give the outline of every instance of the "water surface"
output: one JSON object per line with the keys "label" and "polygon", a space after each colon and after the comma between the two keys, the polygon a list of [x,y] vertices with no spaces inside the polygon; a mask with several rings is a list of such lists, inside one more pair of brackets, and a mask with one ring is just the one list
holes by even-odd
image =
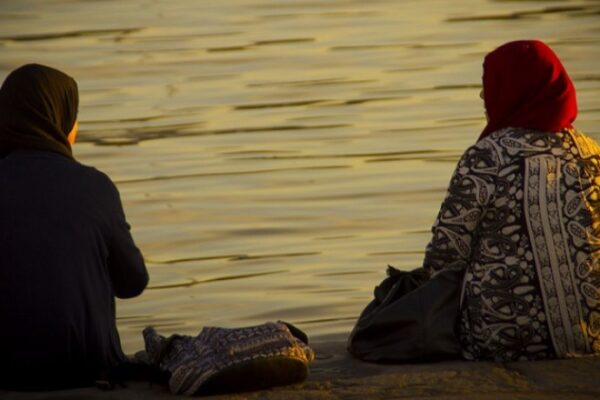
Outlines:
{"label": "water surface", "polygon": [[577,87],[580,110],[577,126],[600,140],[600,1],[364,0],[256,0],[147,0],[109,1],[79,0],[22,0],[18,2],[0,1],[0,78],[19,65],[30,62],[46,63],[66,71],[77,79],[81,89],[80,138],[75,157],[108,173],[118,185],[135,238],[146,257],[151,276],[150,288],[139,298],[119,303],[119,327],[127,352],[141,347],[141,329],[150,323],[162,332],[196,333],[203,325],[240,326],[278,319],[291,321],[312,335],[347,332],[390,263],[406,270],[420,265],[433,220],[458,157],[475,140],[485,123],[479,94],[482,56],[505,41],[536,37],[549,43],[563,59]]}

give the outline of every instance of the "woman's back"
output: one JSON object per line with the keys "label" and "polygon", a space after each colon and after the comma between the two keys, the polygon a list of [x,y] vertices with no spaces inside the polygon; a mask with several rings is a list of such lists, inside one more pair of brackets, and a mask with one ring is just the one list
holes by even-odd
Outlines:
{"label": "woman's back", "polygon": [[467,262],[460,329],[464,357],[471,359],[513,360],[564,357],[600,351],[600,220],[599,195],[600,147],[588,137],[573,129],[550,133],[518,128],[506,128],[493,133],[466,151],[454,176],[434,230],[434,241],[427,254],[426,263],[434,268],[447,266],[455,248],[471,255]]}

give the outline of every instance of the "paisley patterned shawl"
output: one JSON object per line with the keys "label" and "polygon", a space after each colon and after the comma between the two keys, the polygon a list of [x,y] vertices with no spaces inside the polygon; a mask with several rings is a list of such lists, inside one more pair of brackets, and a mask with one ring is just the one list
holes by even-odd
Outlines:
{"label": "paisley patterned shawl", "polygon": [[467,150],[459,162],[434,227],[432,240],[427,248],[424,267],[431,273],[459,265],[465,268],[466,274],[462,297],[460,332],[463,355],[468,359],[490,359],[506,361],[569,357],[600,352],[600,147],[591,138],[571,128],[554,133],[527,129],[509,128],[494,132]]}

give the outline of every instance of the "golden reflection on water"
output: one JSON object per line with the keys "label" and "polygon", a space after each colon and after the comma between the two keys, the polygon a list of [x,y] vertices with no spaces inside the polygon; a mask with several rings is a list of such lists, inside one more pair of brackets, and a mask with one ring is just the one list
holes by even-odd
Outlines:
{"label": "golden reflection on water", "polygon": [[127,352],[141,347],[141,329],[151,323],[163,333],[195,333],[203,325],[240,326],[281,318],[297,324],[311,335],[347,332],[389,263],[406,270],[420,265],[431,225],[457,158],[477,137],[485,121],[479,92],[482,56],[508,39],[537,38],[547,41],[560,54],[576,84],[580,108],[577,126],[599,139],[600,79],[596,69],[600,58],[600,4],[594,1],[529,1],[443,0],[371,1],[333,0],[328,2],[249,0],[218,2],[189,0],[57,1],[0,2],[0,77],[22,63],[41,62],[65,70],[77,79],[81,89],[80,142],[75,149],[78,160],[106,171],[117,183],[135,236],[146,257],[152,278],[149,289],[139,298],[119,303],[119,327]]}

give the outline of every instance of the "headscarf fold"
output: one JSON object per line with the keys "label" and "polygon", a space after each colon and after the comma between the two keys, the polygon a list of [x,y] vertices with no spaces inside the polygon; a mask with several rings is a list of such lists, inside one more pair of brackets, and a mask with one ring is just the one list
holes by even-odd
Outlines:
{"label": "headscarf fold", "polygon": [[27,149],[52,151],[73,159],[71,148],[67,136],[76,122],[79,101],[77,84],[74,79],[60,71],[49,67],[37,64],[27,64],[16,69],[7,76],[0,90],[0,157],[17,149]]}
{"label": "headscarf fold", "polygon": [[543,42],[535,40],[524,40],[506,43],[487,55],[483,65],[483,96],[488,118],[488,122],[479,139],[499,129],[509,127],[520,127],[556,133],[564,128],[570,128],[577,115],[577,107],[575,89],[564,67],[554,52]]}

